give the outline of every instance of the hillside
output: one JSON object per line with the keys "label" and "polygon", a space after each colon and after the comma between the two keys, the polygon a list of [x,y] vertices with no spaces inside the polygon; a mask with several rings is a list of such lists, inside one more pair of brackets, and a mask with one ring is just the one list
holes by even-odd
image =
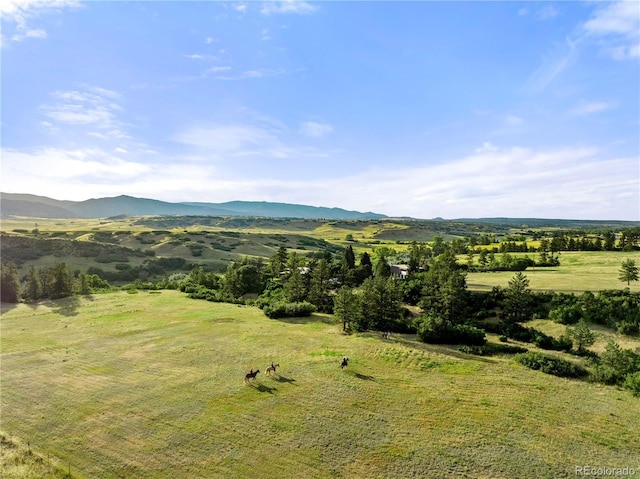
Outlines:
{"label": "hillside", "polygon": [[171,203],[152,199],[140,198],[124,195],[116,197],[91,199],[84,201],[61,201],[35,195],[4,193],[0,193],[2,218],[17,217],[50,218],[105,218],[123,215],[136,216],[151,215],[155,216],[174,215],[241,216],[344,219],[374,219],[386,216],[369,212],[364,213],[336,208],[319,207],[281,203],[237,201],[225,203]]}

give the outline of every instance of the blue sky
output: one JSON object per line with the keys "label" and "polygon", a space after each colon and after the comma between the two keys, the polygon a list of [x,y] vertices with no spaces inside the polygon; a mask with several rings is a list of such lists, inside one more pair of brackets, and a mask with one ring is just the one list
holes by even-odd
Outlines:
{"label": "blue sky", "polygon": [[1,4],[2,191],[37,194],[67,201],[125,194],[168,201],[263,200],[343,208],[419,218],[521,217],[640,220],[640,3],[633,1],[597,2],[397,2],[369,1],[129,2],[4,0]]}

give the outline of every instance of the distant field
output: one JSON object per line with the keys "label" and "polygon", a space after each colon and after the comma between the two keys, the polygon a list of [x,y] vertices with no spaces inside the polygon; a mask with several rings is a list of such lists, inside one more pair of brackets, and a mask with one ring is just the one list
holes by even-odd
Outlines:
{"label": "distant field", "polygon": [[[552,268],[528,268],[524,273],[530,281],[530,287],[535,290],[550,290],[579,293],[586,290],[595,291],[606,289],[621,289],[627,287],[626,283],[618,280],[620,265],[626,258],[634,259],[637,265],[640,266],[640,251],[634,252],[561,252],[560,257],[561,266]],[[515,272],[489,272],[487,273],[468,273],[467,280],[469,289],[476,290],[489,290],[495,286],[506,287],[510,279],[514,277]],[[632,282],[630,286],[631,291],[640,291],[640,282]],[[529,253],[530,258],[536,256]],[[461,257],[458,261],[465,261]]]}
{"label": "distant field", "polygon": [[[627,391],[549,376],[517,365],[510,357],[479,358],[462,354],[453,348],[420,344],[410,336],[395,335],[389,341],[372,334],[344,336],[330,315],[284,321],[269,320],[256,308],[187,299],[176,291],[153,293],[119,293],[67,299],[38,305],[1,306],[2,429],[44,456],[49,454],[79,477],[127,478],[387,478],[391,477],[486,478],[573,478],[576,464],[640,468],[640,436],[637,429],[640,402]],[[246,385],[242,379],[250,367],[262,370],[254,384]],[[278,374],[270,378],[262,373],[271,360],[281,364]],[[345,371],[338,366],[343,355],[352,359]]]}

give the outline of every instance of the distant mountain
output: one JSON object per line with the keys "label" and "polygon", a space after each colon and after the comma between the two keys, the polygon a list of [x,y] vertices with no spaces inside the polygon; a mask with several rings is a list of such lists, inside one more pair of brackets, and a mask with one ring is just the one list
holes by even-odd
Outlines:
{"label": "distant mountain", "polygon": [[133,197],[125,195],[115,197],[92,199],[80,202],[62,201],[40,196],[27,194],[0,193],[0,213],[3,218],[14,216],[45,218],[103,218],[123,215],[136,216],[194,215],[217,216],[244,216],[325,219],[360,219],[364,220],[384,218],[387,216],[370,212],[364,213],[336,208],[317,207],[293,204],[265,202],[234,201],[225,203],[208,203],[196,202],[173,203],[150,199]]}

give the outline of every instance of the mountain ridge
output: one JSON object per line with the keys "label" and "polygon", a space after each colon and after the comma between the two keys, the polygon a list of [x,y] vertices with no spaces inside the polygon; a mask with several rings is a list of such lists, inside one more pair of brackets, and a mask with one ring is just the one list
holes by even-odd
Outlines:
{"label": "mountain ridge", "polygon": [[343,209],[274,202],[231,201],[224,203],[190,202],[171,203],[159,200],[122,195],[114,197],[94,198],[82,201],[56,200],[48,197],[29,194],[1,192],[0,214],[4,218],[14,216],[49,218],[103,218],[123,215],[136,216],[198,215],[215,216],[248,216],[290,218],[331,219],[335,220],[348,219],[380,219],[388,217],[379,213],[351,211]]}

